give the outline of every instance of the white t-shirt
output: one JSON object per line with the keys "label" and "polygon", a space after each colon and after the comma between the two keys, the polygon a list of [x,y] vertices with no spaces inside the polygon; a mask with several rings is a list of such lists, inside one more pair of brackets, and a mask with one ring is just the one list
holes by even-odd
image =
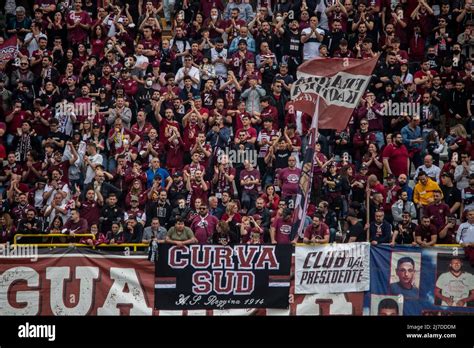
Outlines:
{"label": "white t-shirt", "polygon": [[[303,48],[303,60],[309,60],[314,58],[319,57],[319,48],[321,44],[322,43],[317,40],[315,32],[310,37],[308,41],[304,43]],[[309,27],[302,30],[301,35],[309,35],[312,31],[313,30]],[[325,33],[323,29],[317,28],[316,30],[320,35],[324,35],[324,33]]]}
{"label": "white t-shirt", "polygon": [[[196,67],[192,66],[189,70],[187,74],[185,74],[184,69],[185,71],[185,67],[180,68],[177,73],[174,80],[178,80],[182,78],[187,75],[195,79],[199,82],[198,84],[193,83],[192,86],[197,89],[199,90],[200,89],[200,72]],[[182,79],[179,84],[179,86],[182,90],[184,87],[184,82]]]}
{"label": "white t-shirt", "polygon": [[[460,300],[469,296],[470,291],[474,289],[474,276],[468,273],[463,272],[460,276],[456,277],[451,272],[447,272],[440,275],[436,283],[436,287],[440,288],[443,296],[451,297],[455,303]],[[449,305],[443,301],[442,301],[443,306]],[[465,303],[464,307],[467,305]]]}
{"label": "white t-shirt", "polygon": [[[93,181],[93,180],[95,176],[95,171],[92,167],[91,165],[87,165],[86,174],[84,181],[84,184],[88,184]],[[92,164],[101,165],[103,164],[103,158],[101,154],[97,153],[93,156],[88,156],[89,160]]]}

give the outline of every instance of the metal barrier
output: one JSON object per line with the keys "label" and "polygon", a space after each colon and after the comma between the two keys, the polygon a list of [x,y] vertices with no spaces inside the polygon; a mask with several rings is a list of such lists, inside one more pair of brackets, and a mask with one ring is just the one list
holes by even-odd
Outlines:
{"label": "metal barrier", "polygon": [[[134,252],[139,248],[143,247],[144,248],[150,245],[146,243],[133,243],[111,244],[107,244],[103,243],[93,246],[87,245],[89,244],[71,242],[69,243],[45,243],[39,242],[37,243],[32,243],[40,247],[69,247],[72,245],[75,247],[92,247],[93,250],[97,247],[104,248],[128,248],[132,247]],[[96,239],[94,234],[75,234],[74,237],[68,235],[60,234],[16,234],[14,237],[14,246],[21,245],[17,240],[23,237],[38,237],[45,238],[56,237],[60,237],[64,238],[69,237],[75,238],[76,237],[80,238],[84,237],[88,237],[94,240]]]}
{"label": "metal barrier", "polygon": [[[23,237],[39,237],[43,238],[58,237],[66,238],[71,236],[63,234],[17,234],[15,235],[14,236],[14,246],[15,246],[22,243],[18,243],[18,239],[22,238]],[[80,247],[88,246],[87,244],[79,243],[34,243],[35,245],[47,247],[67,247],[73,244]],[[94,240],[95,240],[95,235],[93,234],[76,234],[73,238],[77,237],[79,238],[84,237],[88,237]]]}
{"label": "metal barrier", "polygon": [[150,245],[147,243],[124,243],[120,244],[100,244],[96,245],[96,247],[105,248],[129,247],[133,247],[133,251],[136,252],[138,247],[139,248],[143,247],[147,247]]}

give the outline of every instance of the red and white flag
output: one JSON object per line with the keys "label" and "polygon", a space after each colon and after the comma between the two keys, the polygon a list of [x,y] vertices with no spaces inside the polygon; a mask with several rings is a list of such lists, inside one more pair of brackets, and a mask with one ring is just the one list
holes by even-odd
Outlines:
{"label": "red and white flag", "polygon": [[7,40],[1,45],[0,46],[0,61],[7,61],[16,59],[18,52],[17,39],[15,35]]}
{"label": "red and white flag", "polygon": [[306,62],[299,67],[297,73],[298,80],[292,84],[290,104],[297,110],[313,116],[311,127],[309,133],[309,141],[302,164],[302,172],[299,180],[298,191],[295,202],[295,209],[293,213],[293,223],[291,237],[303,237],[303,230],[311,195],[315,158],[315,146],[318,140],[318,129],[331,129],[342,130],[346,128],[353,111],[357,106],[367,87],[372,76],[372,72],[377,62],[378,57],[366,60],[350,59],[346,58],[342,59],[317,59]]}
{"label": "red and white flag", "polygon": [[[317,127],[320,129],[332,129],[341,130],[345,129],[349,121],[354,108],[357,106],[369,83],[372,75],[373,70],[379,57],[365,60],[345,58],[317,59],[305,62],[298,68],[297,75],[298,80],[294,82],[291,89],[291,98],[294,109],[312,115],[318,114],[318,123]],[[315,110],[316,100],[319,96],[320,99],[319,104],[319,110]]]}

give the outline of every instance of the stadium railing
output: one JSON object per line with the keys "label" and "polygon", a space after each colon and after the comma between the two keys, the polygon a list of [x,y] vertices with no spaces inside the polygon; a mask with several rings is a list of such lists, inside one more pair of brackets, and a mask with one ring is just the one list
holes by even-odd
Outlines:
{"label": "stadium railing", "polygon": [[[16,234],[14,237],[14,246],[25,244],[30,244],[36,245],[39,247],[53,247],[51,248],[59,247],[68,247],[72,246],[77,247],[89,247],[93,249],[98,248],[133,248],[133,251],[137,251],[138,248],[144,248],[150,245],[147,243],[129,243],[111,244],[107,244],[103,243],[92,246],[87,244],[75,242],[61,243],[49,243],[40,241],[32,243],[30,242],[26,243],[22,243],[18,239],[25,238],[52,238],[56,237],[63,238],[70,238],[72,237],[67,235],[61,234]],[[82,238],[86,237],[95,240],[95,234],[77,234],[72,238]]]}

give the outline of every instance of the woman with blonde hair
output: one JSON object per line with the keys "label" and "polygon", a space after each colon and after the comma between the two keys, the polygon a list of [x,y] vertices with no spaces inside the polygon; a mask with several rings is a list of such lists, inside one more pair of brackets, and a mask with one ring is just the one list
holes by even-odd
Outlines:
{"label": "woman with blonde hair", "polygon": [[448,154],[450,158],[452,153],[453,152],[461,153],[465,153],[468,149],[467,132],[464,126],[460,124],[456,124],[455,126],[451,127],[449,136],[445,139],[448,146]]}
{"label": "woman with blonde hair", "polygon": [[240,224],[242,222],[242,218],[238,211],[238,205],[234,202],[232,201],[227,204],[226,211],[220,220],[225,221],[228,223]]}
{"label": "woman with blonde hair", "polygon": [[16,233],[16,229],[13,223],[13,219],[11,217],[9,213],[5,213],[0,216],[0,244],[4,244],[8,242],[13,242],[13,237]]}

